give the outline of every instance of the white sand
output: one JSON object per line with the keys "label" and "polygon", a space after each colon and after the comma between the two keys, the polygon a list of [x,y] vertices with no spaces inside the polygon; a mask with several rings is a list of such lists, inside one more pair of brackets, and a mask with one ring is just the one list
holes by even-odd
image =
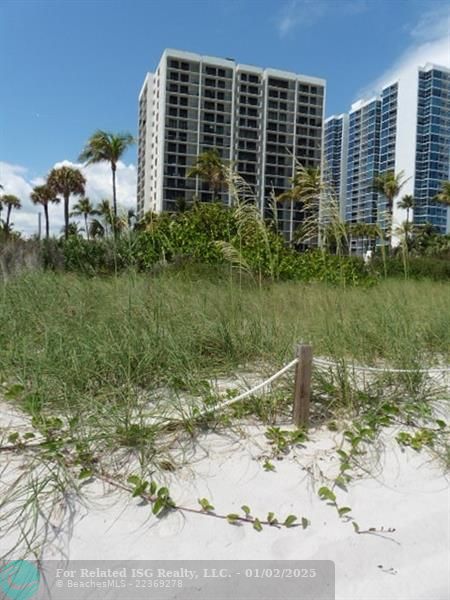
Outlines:
{"label": "white sand", "polygon": [[[191,465],[171,474],[169,483],[172,496],[180,504],[196,508],[198,497],[207,497],[220,513],[238,512],[242,504],[248,504],[255,515],[263,517],[271,510],[281,517],[291,513],[311,519],[311,526],[307,528],[278,529],[266,527],[260,534],[248,526],[233,526],[223,521],[202,515],[173,513],[160,520],[149,516],[150,509],[123,493],[113,492],[97,482],[86,487],[91,503],[77,508],[70,525],[65,524],[56,541],[43,549],[43,558],[98,559],[124,560],[129,559],[322,559],[334,560],[336,567],[336,600],[447,600],[450,596],[448,558],[450,545],[449,488],[440,466],[430,461],[426,453],[402,452],[394,440],[385,439],[385,447],[376,465],[372,456],[366,459],[375,477],[368,476],[352,483],[348,493],[338,491],[339,504],[352,507],[352,513],[362,529],[395,527],[395,533],[385,536],[354,533],[351,524],[339,519],[334,510],[319,499],[313,488],[321,485],[317,477],[320,472],[333,472],[336,463],[334,434],[322,430],[311,434],[312,440],[281,461],[275,461],[277,472],[265,472],[257,456],[268,449],[262,429],[252,428],[248,440],[210,434],[200,441]],[[0,534],[0,551],[5,551],[8,543]],[[3,413],[2,426],[12,412]],[[317,474],[315,485],[310,472]],[[0,462],[7,458],[0,454]]]}

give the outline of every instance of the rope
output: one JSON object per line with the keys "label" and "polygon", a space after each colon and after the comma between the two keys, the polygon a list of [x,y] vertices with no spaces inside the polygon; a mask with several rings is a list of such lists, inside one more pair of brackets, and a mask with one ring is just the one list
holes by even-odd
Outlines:
{"label": "rope", "polygon": [[[357,371],[368,372],[395,373],[439,373],[441,372],[446,373],[450,373],[450,367],[444,368],[413,369],[399,369],[385,368],[358,366],[352,365],[353,370]],[[324,359],[320,359],[314,358],[313,361],[316,364],[325,366],[330,367],[336,367],[340,364],[333,361],[329,361]]]}
{"label": "rope", "polygon": [[[252,388],[231,399],[201,411],[197,416],[201,417],[223,409],[240,401],[254,394],[269,385],[297,364],[299,359],[295,358],[281,369],[266,380]],[[355,371],[368,372],[393,373],[450,373],[450,367],[446,368],[412,369],[397,369],[357,366],[351,366]],[[336,362],[318,358],[313,358],[313,363],[320,366],[331,367],[336,367],[340,365]]]}
{"label": "rope", "polygon": [[269,378],[261,383],[237,396],[220,404],[200,412],[198,416],[203,416],[213,412],[217,410],[220,410],[237,402],[242,400],[260,390],[266,387],[285,373],[298,363],[298,358],[295,358],[281,369]]}

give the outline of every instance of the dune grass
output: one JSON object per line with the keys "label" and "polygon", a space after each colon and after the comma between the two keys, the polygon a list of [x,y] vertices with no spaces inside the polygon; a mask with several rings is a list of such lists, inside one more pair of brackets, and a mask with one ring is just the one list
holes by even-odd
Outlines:
{"label": "dune grass", "polygon": [[0,286],[0,379],[24,384],[36,405],[77,404],[95,396],[114,397],[117,402],[125,388],[155,389],[162,385],[181,390],[195,389],[199,381],[217,374],[230,374],[241,368],[259,364],[273,369],[292,358],[295,343],[301,340],[312,342],[316,355],[372,364],[381,361],[395,367],[412,368],[450,361],[450,285],[433,282],[387,280],[369,289],[278,283],[260,287],[228,277],[227,272],[206,273],[194,270],[167,271],[156,277],[129,274],[114,278],[92,278],[48,273],[21,277]]}
{"label": "dune grass", "polygon": [[[450,362],[450,284],[425,281],[386,280],[368,289],[333,287],[324,284],[266,283],[259,285],[228,270],[185,267],[163,269],[158,275],[148,276],[129,273],[117,277],[93,278],[47,272],[17,277],[0,286],[0,395],[28,414],[28,427],[17,432],[0,430],[0,449],[6,457],[22,451],[24,464],[17,479],[0,481],[0,526],[17,540],[6,548],[8,553],[24,547],[24,555],[48,538],[47,521],[64,506],[70,512],[70,499],[83,497],[84,482],[95,477],[121,485],[132,472],[136,495],[142,495],[141,480],[164,482],[167,474],[190,460],[196,434],[210,427],[226,429],[228,434],[235,420],[245,416],[276,426],[267,429],[283,451],[291,433],[276,428],[280,416],[291,416],[293,377],[291,373],[263,398],[254,398],[203,421],[195,417],[196,397],[209,406],[218,399],[210,384],[211,379],[245,371],[264,377],[293,358],[295,344],[302,340],[312,342],[315,355],[333,359],[340,365],[332,374],[316,368],[312,416],[334,428],[333,419],[343,417],[343,427],[355,454],[362,442],[372,445],[381,427],[392,426],[394,417],[398,424],[412,426],[417,433],[402,432],[401,444],[430,447],[449,464],[450,453],[443,439],[445,425],[435,419],[434,402],[443,400],[443,393],[419,373],[403,376],[382,374],[362,383],[350,369],[353,362],[415,369]],[[25,526],[17,533],[18,518]]]}

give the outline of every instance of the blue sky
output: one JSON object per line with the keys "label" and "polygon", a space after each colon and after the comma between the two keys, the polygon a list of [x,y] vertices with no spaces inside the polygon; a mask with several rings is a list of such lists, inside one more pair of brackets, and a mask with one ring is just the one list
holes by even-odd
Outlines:
{"label": "blue sky", "polygon": [[[421,0],[118,0],[3,0],[0,4],[0,73],[2,85],[0,104],[0,180],[7,183],[10,192],[19,184],[11,175],[25,180],[20,192],[26,193],[26,186],[38,180],[59,160],[75,161],[86,139],[97,128],[136,133],[137,96],[146,72],[154,68],[165,46],[206,54],[234,58],[239,62],[273,67],[323,77],[327,80],[327,114],[345,111],[361,92],[367,93],[412,61],[449,60],[448,28],[450,3],[446,1]],[[135,152],[134,148],[125,157],[122,184],[130,204],[135,174]],[[106,174],[100,170],[92,177],[100,179]]]}

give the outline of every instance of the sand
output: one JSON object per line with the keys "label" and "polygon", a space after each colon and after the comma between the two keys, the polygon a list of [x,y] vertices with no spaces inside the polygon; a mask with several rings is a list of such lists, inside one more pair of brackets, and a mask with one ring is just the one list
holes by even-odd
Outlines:
{"label": "sand", "polygon": [[[335,473],[337,460],[334,450],[339,434],[323,430],[311,431],[311,440],[280,461],[275,461],[276,472],[265,472],[260,457],[268,450],[263,427],[246,427],[246,437],[209,434],[200,439],[189,465],[170,475],[168,481],[173,498],[181,505],[196,507],[198,497],[207,497],[219,513],[238,512],[242,504],[249,505],[255,515],[263,517],[271,510],[281,517],[291,513],[308,518],[312,522],[308,528],[278,529],[267,527],[259,533],[250,526],[235,526],[208,516],[175,512],[161,519],[150,516],[150,508],[125,493],[114,491],[108,485],[95,482],[86,486],[87,503],[76,503],[71,517],[56,524],[55,535],[42,550],[42,558],[116,560],[173,559],[249,559],[333,560],[336,568],[336,600],[447,600],[450,596],[448,559],[450,546],[449,487],[441,466],[425,452],[402,451],[389,431],[383,438],[383,446],[364,458],[370,473],[351,483],[348,492],[338,491],[339,503],[350,507],[361,528],[395,528],[395,532],[387,534],[356,534],[350,522],[338,518],[335,510],[317,497],[322,475]],[[4,428],[12,420],[16,428],[24,423],[22,417],[10,409],[3,407],[0,422]],[[0,550],[4,552],[11,540],[0,535]],[[13,462],[9,468],[14,470],[19,467]],[[3,453],[0,462],[8,460]]]}

